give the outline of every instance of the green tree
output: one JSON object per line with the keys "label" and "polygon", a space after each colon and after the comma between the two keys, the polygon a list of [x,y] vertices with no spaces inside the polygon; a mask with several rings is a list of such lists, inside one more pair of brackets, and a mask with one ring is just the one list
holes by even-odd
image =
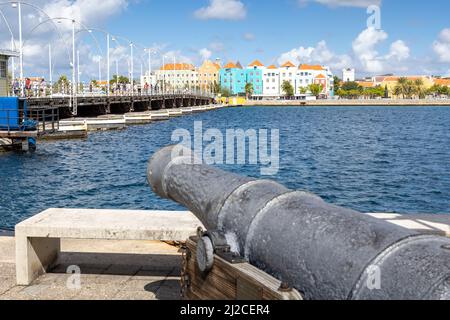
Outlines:
{"label": "green tree", "polygon": [[283,81],[282,86],[282,90],[285,95],[286,96],[290,98],[290,97],[294,96],[294,88],[290,82],[288,81]]}
{"label": "green tree", "polygon": [[450,94],[450,87],[443,86],[435,84],[430,88],[427,90],[427,94],[435,96],[449,96]]}
{"label": "green tree", "polygon": [[424,87],[424,83],[422,79],[416,79],[414,82],[414,89],[415,93],[418,97],[420,99],[424,99],[426,94],[426,91]]}
{"label": "green tree", "polygon": [[409,85],[410,87],[410,83],[407,77],[402,77],[398,79],[395,92],[399,93],[398,96],[402,95],[403,98],[407,98],[406,97],[410,90]]}
{"label": "green tree", "polygon": [[352,99],[356,99],[363,95],[367,96],[369,92],[365,92],[365,90],[356,82],[346,82],[341,85],[341,87],[336,91],[336,95],[342,98]]}
{"label": "green tree", "polygon": [[220,83],[219,83],[216,81],[214,81],[213,86],[213,90],[214,94],[219,94],[221,91],[221,87]]}
{"label": "green tree", "polygon": [[93,87],[98,87],[98,81],[94,79],[95,80],[91,80],[91,83]]}
{"label": "green tree", "polygon": [[245,87],[245,91],[247,99],[253,95],[254,91],[253,84],[251,83],[246,83]]}
{"label": "green tree", "polygon": [[308,90],[307,87],[300,87],[299,91],[301,95],[302,94],[303,95],[307,93]]}
{"label": "green tree", "polygon": [[225,87],[224,86],[221,90],[221,93],[222,97],[226,97],[227,98],[231,96],[231,92],[230,89],[229,89]]}
{"label": "green tree", "polygon": [[317,97],[321,94],[323,90],[323,86],[320,84],[312,84],[310,85],[309,86],[309,90],[313,96]]}
{"label": "green tree", "polygon": [[69,88],[70,84],[68,79],[66,75],[61,75],[60,77],[54,85],[54,89],[56,92],[69,93]]}
{"label": "green tree", "polygon": [[342,84],[341,88],[346,91],[355,90],[359,90],[363,88],[356,82],[346,82]]}
{"label": "green tree", "polygon": [[335,92],[339,91],[339,90],[341,87],[342,81],[339,77],[335,75],[333,78],[334,78],[334,88]]}

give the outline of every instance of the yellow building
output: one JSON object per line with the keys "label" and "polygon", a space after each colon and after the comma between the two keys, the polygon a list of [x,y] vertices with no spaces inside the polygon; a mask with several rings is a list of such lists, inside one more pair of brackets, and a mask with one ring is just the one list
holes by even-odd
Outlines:
{"label": "yellow building", "polygon": [[219,64],[211,61],[210,60],[206,60],[198,70],[198,77],[200,85],[201,90],[208,91],[212,91],[214,88],[215,84],[219,84],[220,82],[219,75],[220,77],[220,70],[221,68]]}
{"label": "yellow building", "polygon": [[[374,84],[375,86],[379,85],[383,88],[387,86],[390,95],[393,96],[394,89],[397,85],[400,78],[403,78],[400,76],[382,76],[380,77],[375,77],[374,80]],[[423,80],[424,89],[428,89],[433,86],[434,82],[434,78],[427,76],[404,76],[404,78],[406,78],[411,81],[415,81],[419,79]]]}

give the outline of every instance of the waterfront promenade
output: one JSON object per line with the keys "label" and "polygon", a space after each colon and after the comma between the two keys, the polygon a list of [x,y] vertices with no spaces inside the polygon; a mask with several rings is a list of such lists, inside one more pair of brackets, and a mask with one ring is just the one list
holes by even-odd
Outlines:
{"label": "waterfront promenade", "polygon": [[347,99],[341,99],[337,100],[331,99],[325,99],[323,100],[249,100],[244,103],[245,106],[331,106],[329,107],[338,106],[353,106],[357,107],[362,106],[420,106],[450,106],[450,99],[433,99],[429,100],[421,99],[357,99],[353,100]]}
{"label": "waterfront promenade", "polygon": [[[40,277],[29,286],[16,286],[15,253],[15,237],[0,237],[0,300],[135,300],[180,300],[181,253],[178,247],[161,242],[143,241],[118,241],[66,240],[62,241],[62,251],[58,265],[50,272]],[[74,264],[78,265],[82,271],[80,289],[70,289],[67,285],[71,275],[66,273],[67,267]]]}
{"label": "waterfront promenade", "polygon": [[[61,242],[61,253],[57,265],[48,273],[41,276],[28,286],[16,286],[15,253],[15,238],[11,235],[2,237],[0,233],[0,300],[177,300],[181,298],[180,291],[180,277],[182,270],[182,254],[178,245],[152,241],[78,240],[66,239]],[[423,234],[433,234],[450,237],[450,215],[404,215],[381,213],[369,214],[377,218]],[[70,279],[71,275],[66,272],[70,265],[77,265],[82,270],[80,288],[70,288]]]}

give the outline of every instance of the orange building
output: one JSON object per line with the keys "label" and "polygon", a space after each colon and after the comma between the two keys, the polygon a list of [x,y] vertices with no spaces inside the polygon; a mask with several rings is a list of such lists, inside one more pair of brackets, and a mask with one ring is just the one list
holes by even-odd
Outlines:
{"label": "orange building", "polygon": [[220,82],[220,70],[221,68],[219,64],[211,61],[210,60],[206,60],[198,70],[198,78],[201,90],[207,91],[211,91],[215,88],[213,87]]}

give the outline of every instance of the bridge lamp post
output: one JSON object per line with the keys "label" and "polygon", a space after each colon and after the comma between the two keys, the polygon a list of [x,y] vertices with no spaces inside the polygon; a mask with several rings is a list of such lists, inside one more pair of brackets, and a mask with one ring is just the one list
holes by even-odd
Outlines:
{"label": "bridge lamp post", "polygon": [[53,78],[52,61],[52,48],[50,43],[49,46],[49,53],[48,51],[49,57],[49,75],[50,93],[50,97],[54,96],[53,95]]}
{"label": "bridge lamp post", "polygon": [[[115,60],[116,82],[116,95],[118,94],[119,88],[119,68],[118,59],[116,56]],[[116,42],[116,49],[118,44],[119,45],[117,40],[116,37],[112,36],[111,39],[115,44]],[[109,36],[108,37],[109,39]],[[108,55],[109,57],[109,54]]]}
{"label": "bridge lamp post", "polygon": [[176,72],[175,70],[176,58],[174,54],[173,59],[173,79],[172,77],[173,81],[172,79],[173,83],[173,94],[175,94],[175,87],[176,83],[175,85],[176,81],[175,78],[176,78],[175,76]]}
{"label": "bridge lamp post", "polygon": [[163,86],[162,90],[164,95],[166,92],[166,86],[165,81],[166,83],[166,78],[165,61],[166,55],[164,55],[162,56],[163,64]]}
{"label": "bridge lamp post", "polygon": [[110,76],[111,78],[110,71],[111,64],[110,59],[110,41],[116,42],[116,38],[115,37],[111,37],[110,33],[102,29],[96,28],[90,28],[89,31],[91,34],[93,31],[97,31],[102,33],[106,35],[106,42],[107,50],[106,54],[107,72],[107,76],[106,74],[107,80],[106,90],[107,92],[107,96],[109,96],[110,92]]}
{"label": "bridge lamp post", "polygon": [[22,36],[23,38],[22,27],[22,9],[21,2],[19,1],[11,4],[13,8],[17,8],[18,10],[18,15],[19,35],[19,64],[20,80],[21,96],[23,97],[25,92],[24,83],[25,85],[24,81],[23,76],[24,78],[23,69],[23,41]]}
{"label": "bridge lamp post", "polygon": [[[15,52],[15,42],[14,35],[12,31],[11,27],[7,19],[2,10],[0,10],[0,14],[6,25],[11,36],[11,51]],[[14,81],[15,79],[15,58],[13,57],[11,57],[12,80]],[[12,90],[13,96],[14,94],[14,90]]]}

